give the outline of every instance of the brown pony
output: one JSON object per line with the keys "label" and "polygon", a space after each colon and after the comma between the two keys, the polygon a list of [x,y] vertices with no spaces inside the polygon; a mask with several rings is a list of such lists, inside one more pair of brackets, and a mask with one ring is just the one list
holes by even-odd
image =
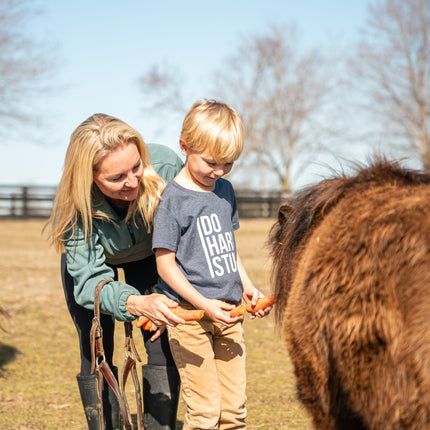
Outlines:
{"label": "brown pony", "polygon": [[280,296],[275,311],[277,322],[282,325],[297,380],[298,396],[312,417],[315,429],[373,430],[430,429],[430,174],[405,168],[398,162],[390,162],[378,157],[369,167],[357,167],[355,176],[341,175],[309,187],[294,196],[289,203],[280,207],[277,222],[271,230],[270,241],[272,247],[274,291]]}

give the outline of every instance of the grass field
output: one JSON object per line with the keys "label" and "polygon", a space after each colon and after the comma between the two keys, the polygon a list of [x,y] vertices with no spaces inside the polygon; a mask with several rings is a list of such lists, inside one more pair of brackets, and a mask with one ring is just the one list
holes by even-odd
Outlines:
{"label": "grass field", "polygon": [[[75,329],[66,307],[59,274],[59,258],[41,235],[43,220],[15,221],[0,221],[0,304],[10,312],[10,319],[0,318],[0,325],[7,329],[7,333],[0,330],[0,429],[38,430],[43,429],[85,429],[86,425],[75,377],[79,369],[79,353]],[[244,322],[247,353],[248,397],[248,428],[269,430],[300,429],[310,429],[310,422],[295,396],[293,372],[282,337],[275,327],[272,314],[267,318]],[[251,278],[257,287],[267,294],[270,290],[270,261],[265,243],[273,220],[242,220],[237,236],[239,252]],[[116,363],[121,368],[123,360],[123,325],[119,323],[116,333]],[[145,362],[143,342],[135,329],[135,339],[138,350]],[[178,430],[181,426],[184,406],[181,400],[178,413]],[[128,394],[132,410],[133,392]]]}

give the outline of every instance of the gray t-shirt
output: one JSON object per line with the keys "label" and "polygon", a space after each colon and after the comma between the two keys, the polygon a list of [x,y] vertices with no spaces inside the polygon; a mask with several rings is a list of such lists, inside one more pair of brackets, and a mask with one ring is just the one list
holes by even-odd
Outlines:
{"label": "gray t-shirt", "polygon": [[[216,182],[215,190],[211,192],[202,192],[186,189],[173,180],[167,186],[162,195],[161,200],[154,217],[153,249],[164,248],[176,253],[176,262],[182,272],[194,288],[207,298],[239,302],[242,296],[243,288],[237,266],[236,249],[234,233],[239,227],[239,222],[234,191],[230,182],[220,177]],[[185,301],[162,280],[159,286],[166,295],[176,301],[180,302]]]}

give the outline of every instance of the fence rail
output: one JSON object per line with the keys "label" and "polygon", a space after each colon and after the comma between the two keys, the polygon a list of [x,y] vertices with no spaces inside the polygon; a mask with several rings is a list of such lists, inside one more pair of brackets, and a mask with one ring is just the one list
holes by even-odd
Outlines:
{"label": "fence rail", "polygon": [[51,186],[24,186],[0,185],[0,218],[45,218],[49,217],[52,208],[55,191],[55,187]]}
{"label": "fence rail", "polygon": [[[55,190],[55,186],[26,186],[0,185],[0,218],[20,218],[24,219],[35,218],[48,218],[52,209]],[[238,189],[236,193],[239,214],[241,218],[271,218],[275,217],[279,206],[289,195],[278,191],[273,191],[263,192]]]}

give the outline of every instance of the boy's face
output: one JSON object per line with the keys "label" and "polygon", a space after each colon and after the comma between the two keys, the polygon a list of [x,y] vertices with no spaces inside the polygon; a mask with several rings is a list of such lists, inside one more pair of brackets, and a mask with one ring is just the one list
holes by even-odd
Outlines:
{"label": "boy's face", "polygon": [[215,187],[216,180],[229,173],[233,166],[233,162],[223,163],[216,162],[210,154],[205,152],[199,153],[192,151],[181,145],[181,151],[187,158],[185,168],[189,179],[199,188],[203,191],[212,191]]}

